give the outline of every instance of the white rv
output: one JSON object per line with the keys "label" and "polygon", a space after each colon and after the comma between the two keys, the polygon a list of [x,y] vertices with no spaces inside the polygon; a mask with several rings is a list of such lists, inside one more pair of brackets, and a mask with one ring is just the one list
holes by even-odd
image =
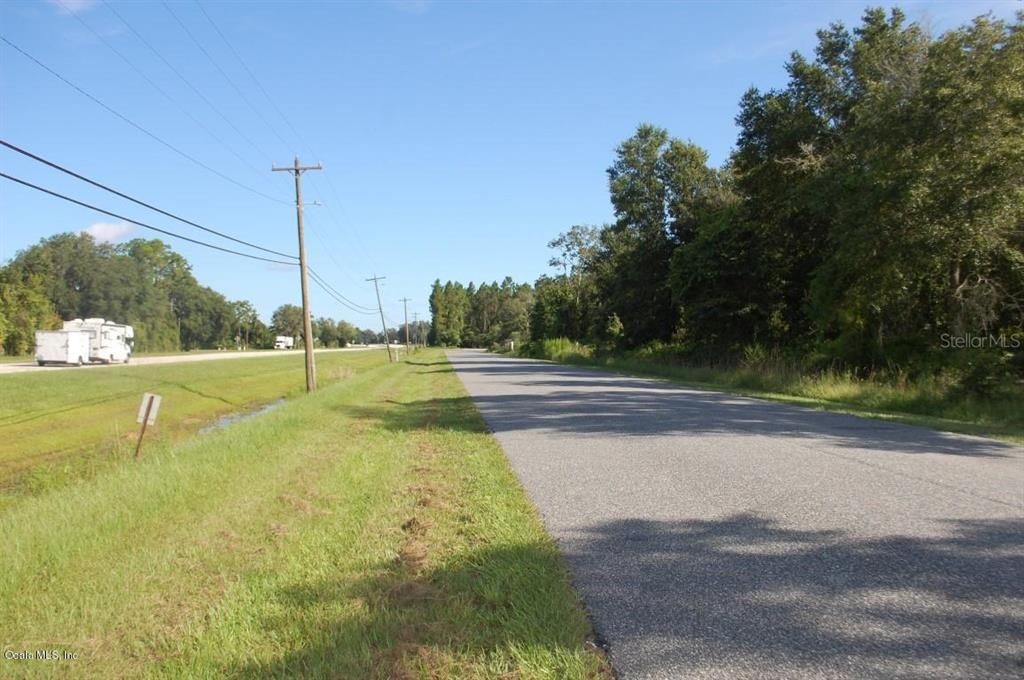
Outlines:
{"label": "white rv", "polygon": [[69,364],[81,366],[90,360],[90,335],[87,331],[75,330],[35,331],[35,358],[39,366],[47,364]]}
{"label": "white rv", "polygon": [[128,325],[119,324],[99,318],[65,320],[63,330],[83,331],[89,334],[90,342],[89,360],[105,363],[128,363],[131,355],[134,336],[133,328]]}
{"label": "white rv", "polygon": [[294,349],[294,338],[289,336],[276,336],[274,345],[274,349]]}

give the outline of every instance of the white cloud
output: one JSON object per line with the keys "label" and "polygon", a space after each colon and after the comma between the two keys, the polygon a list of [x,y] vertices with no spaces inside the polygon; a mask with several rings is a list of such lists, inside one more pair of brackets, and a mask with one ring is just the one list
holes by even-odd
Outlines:
{"label": "white cloud", "polygon": [[92,236],[99,242],[112,243],[122,240],[127,236],[134,232],[135,227],[131,225],[123,223],[109,223],[99,222],[94,224],[82,231]]}
{"label": "white cloud", "polygon": [[48,0],[49,4],[55,7],[63,14],[71,14],[83,12],[89,10],[97,4],[97,0]]}

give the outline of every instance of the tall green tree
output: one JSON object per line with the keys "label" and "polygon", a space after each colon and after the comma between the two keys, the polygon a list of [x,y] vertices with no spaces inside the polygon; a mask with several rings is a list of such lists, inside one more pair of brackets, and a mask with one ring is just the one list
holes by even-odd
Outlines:
{"label": "tall green tree", "polygon": [[34,274],[25,278],[17,277],[7,268],[0,268],[0,346],[7,355],[22,355],[30,353],[34,346],[34,330],[46,330],[60,327],[60,320],[45,292],[46,287],[41,276]]}
{"label": "tall green tree", "polygon": [[237,335],[241,342],[243,347],[248,347],[252,339],[255,326],[259,319],[258,315],[252,304],[248,301],[243,300],[241,301],[235,301],[230,303],[233,317],[234,325]]}
{"label": "tall green tree", "polygon": [[304,326],[302,308],[293,304],[285,304],[280,306],[273,312],[270,325],[272,332],[276,335],[292,337],[300,340],[304,334],[303,329]]}
{"label": "tall green tree", "polygon": [[608,169],[610,196],[616,219],[615,224],[602,232],[600,256],[595,271],[597,284],[609,309],[621,318],[628,343],[634,346],[655,339],[669,339],[677,321],[667,277],[673,246],[668,227],[668,208],[670,191],[666,183],[667,168],[664,157],[671,140],[666,130],[645,123],[616,149],[614,162]]}

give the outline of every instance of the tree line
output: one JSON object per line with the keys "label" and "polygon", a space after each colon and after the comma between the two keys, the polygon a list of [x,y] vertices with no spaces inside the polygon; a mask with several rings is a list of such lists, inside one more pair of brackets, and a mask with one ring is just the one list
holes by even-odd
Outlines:
{"label": "tree line", "polygon": [[[328,317],[316,317],[312,320],[312,331],[318,346],[327,347],[343,347],[352,344],[369,344],[398,343],[423,344],[427,342],[430,325],[425,321],[409,322],[409,336],[407,341],[404,324],[401,328],[388,328],[386,337],[383,330],[360,329],[345,320],[337,321]],[[293,337],[301,340],[303,333],[302,308],[293,304],[286,304],[277,308],[272,314],[271,327],[275,334]]]}
{"label": "tree line", "polygon": [[510,341],[522,343],[529,339],[529,316],[533,301],[533,288],[528,284],[516,284],[509,276],[500,283],[482,283],[478,288],[471,282],[466,286],[458,282],[447,281],[443,286],[438,279],[433,285],[429,299],[432,318],[427,342],[438,345],[489,347],[501,345]]}
{"label": "tree line", "polygon": [[[0,344],[6,354],[23,355],[33,351],[35,330],[59,328],[64,319],[100,317],[134,326],[136,351],[152,352],[235,347],[271,348],[276,335],[287,335],[302,340],[301,307],[284,304],[274,312],[269,326],[262,321],[251,301],[231,301],[222,294],[197,282],[186,259],[160,240],[135,239],[119,244],[99,243],[87,233],[63,233],[48,238],[16,254],[12,261],[0,268]],[[347,322],[318,317],[313,327],[317,344],[324,346],[382,342],[384,333],[359,329]],[[397,341],[398,331],[390,329],[391,336]]]}
{"label": "tree line", "polygon": [[[935,37],[898,10],[869,9],[853,31],[838,23],[818,32],[813,58],[794,53],[787,62],[788,85],[776,90],[749,89],[739,101],[737,144],[723,167],[710,167],[706,150],[647,123],[617,147],[607,174],[615,222],[599,226],[575,226],[551,241],[553,273],[536,280],[529,317],[529,338],[563,338],[624,351],[653,343],[669,343],[683,357],[717,361],[755,349],[798,356],[816,363],[863,368],[944,364],[952,360],[939,338],[972,335],[1024,339],[1024,12],[1008,23],[986,16]],[[457,285],[435,286],[433,297],[443,301],[433,339],[449,345],[474,341],[480,325],[465,321],[473,308]],[[996,351],[996,360],[1023,364],[1020,353]]]}

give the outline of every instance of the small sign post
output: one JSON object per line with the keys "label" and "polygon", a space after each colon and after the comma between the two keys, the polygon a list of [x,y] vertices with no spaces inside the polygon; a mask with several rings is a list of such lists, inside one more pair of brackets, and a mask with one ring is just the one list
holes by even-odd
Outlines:
{"label": "small sign post", "polygon": [[161,398],[158,394],[144,393],[143,397],[137,417],[137,421],[141,426],[140,432],[134,457],[137,461],[140,458],[141,448],[147,426],[154,423],[160,406]]}

